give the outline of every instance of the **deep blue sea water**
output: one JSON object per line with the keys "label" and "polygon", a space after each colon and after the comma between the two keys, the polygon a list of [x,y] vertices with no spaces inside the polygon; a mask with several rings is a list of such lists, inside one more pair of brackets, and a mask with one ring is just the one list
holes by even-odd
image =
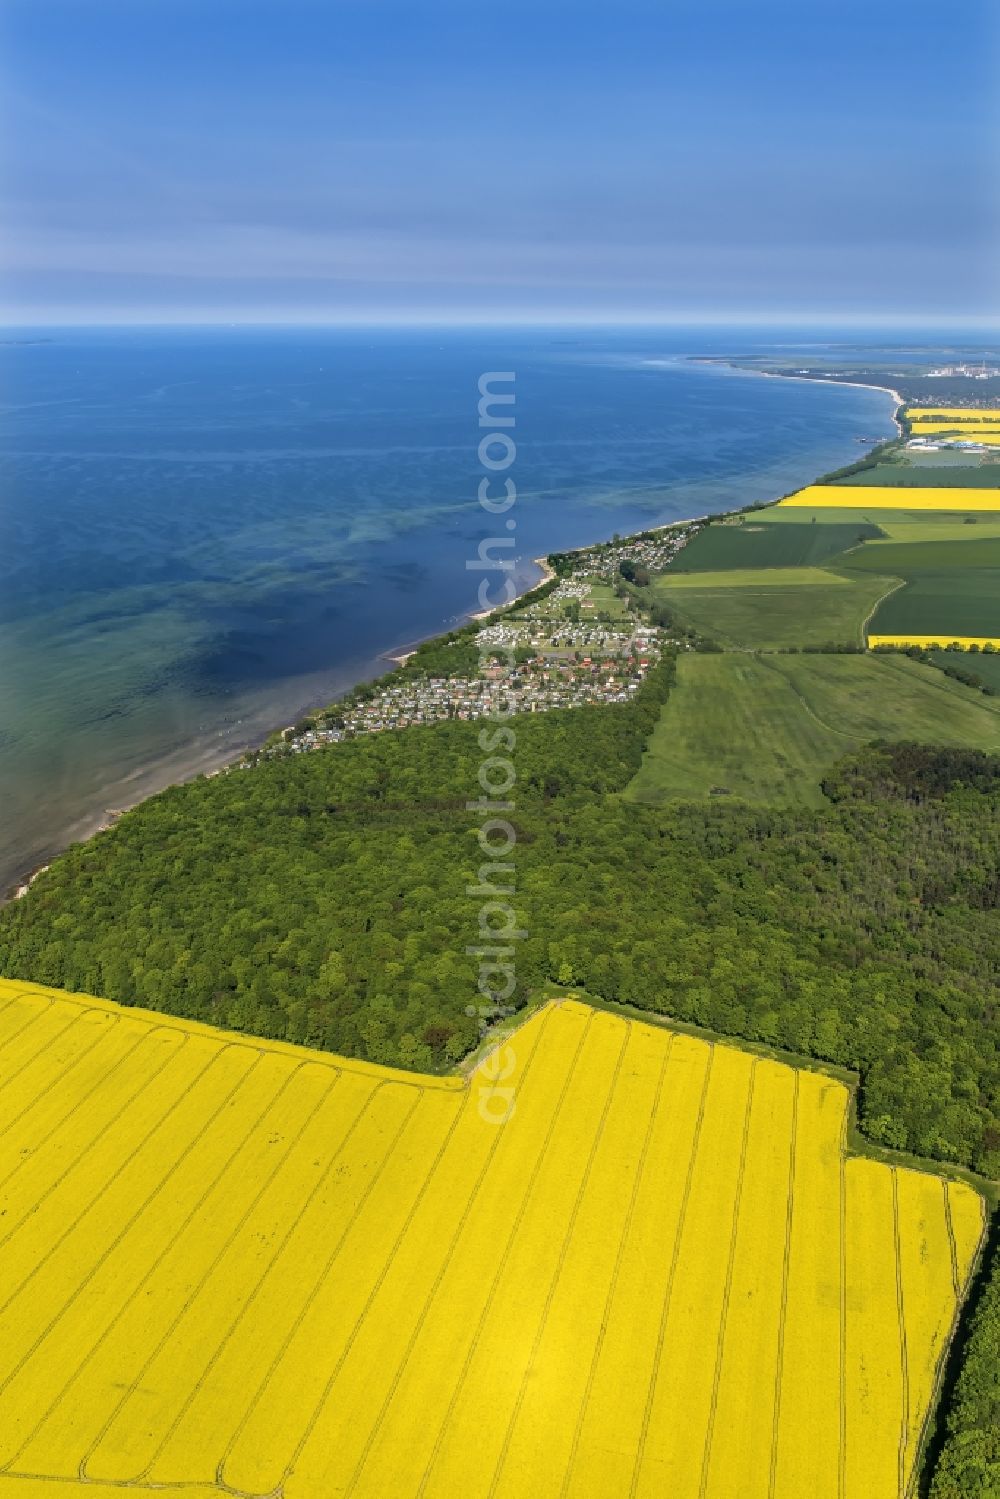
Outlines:
{"label": "deep blue sea water", "polygon": [[386,667],[381,653],[446,627],[474,609],[478,577],[464,567],[483,536],[495,533],[477,504],[477,378],[486,370],[515,370],[518,584],[534,582],[538,555],[666,521],[778,495],[860,454],[856,438],[890,435],[891,398],[879,392],[771,379],[689,364],[686,355],[773,350],[783,338],[723,330],[670,332],[129,329],[8,334],[0,356],[0,889],[123,806],[180,776],[213,766],[307,707]]}

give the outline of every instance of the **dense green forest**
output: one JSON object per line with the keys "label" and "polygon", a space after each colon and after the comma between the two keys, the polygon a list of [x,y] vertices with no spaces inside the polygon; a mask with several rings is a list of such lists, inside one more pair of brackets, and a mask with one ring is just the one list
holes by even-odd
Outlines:
{"label": "dense green forest", "polygon": [[[593,995],[855,1068],[861,1073],[860,1121],[872,1141],[1000,1176],[1000,1050],[996,975],[1000,970],[1000,761],[981,754],[911,745],[868,747],[830,770],[821,810],[755,808],[730,799],[645,806],[622,799],[669,690],[675,663],[668,655],[628,704],[516,717],[513,901],[526,936],[517,949],[517,1006],[551,982],[578,984]],[[477,905],[469,893],[484,859],[476,838],[480,736],[497,726],[450,721],[348,742],[175,787],[124,816],[114,828],[58,859],[26,897],[0,912],[1,972],[236,1028],[420,1069],[450,1066],[479,1039],[476,979]],[[996,1460],[996,1308],[1000,1290],[995,1286],[975,1334],[986,1354],[971,1356],[937,1495],[997,1493],[995,1487],[957,1488],[950,1476],[971,1452],[985,1473]]]}
{"label": "dense green forest", "polygon": [[[518,949],[516,1005],[551,980],[577,984],[602,997],[857,1068],[862,1074],[861,1123],[873,1140],[1000,1175],[1000,1078],[996,978],[1000,965],[1000,793],[989,757],[867,751],[829,777],[830,806],[819,812],[759,810],[737,802],[639,806],[616,797],[635,772],[674,668],[668,659],[629,704],[516,718],[515,905],[527,936]],[[102,836],[72,850],[0,917],[3,973],[410,1067],[444,1066],[474,1044],[475,961],[465,950],[477,941],[476,900],[467,893],[483,860],[467,801],[478,795],[479,726],[453,721],[355,741],[174,788],[146,802]]]}

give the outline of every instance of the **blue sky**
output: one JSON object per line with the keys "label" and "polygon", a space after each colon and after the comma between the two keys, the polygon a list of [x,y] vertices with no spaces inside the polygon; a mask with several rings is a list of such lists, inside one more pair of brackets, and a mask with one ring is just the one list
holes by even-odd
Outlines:
{"label": "blue sky", "polygon": [[4,0],[0,16],[4,143],[0,179],[3,231],[0,312],[7,321],[589,318],[600,319],[971,319],[998,314],[998,30],[995,0],[656,0],[405,0]]}

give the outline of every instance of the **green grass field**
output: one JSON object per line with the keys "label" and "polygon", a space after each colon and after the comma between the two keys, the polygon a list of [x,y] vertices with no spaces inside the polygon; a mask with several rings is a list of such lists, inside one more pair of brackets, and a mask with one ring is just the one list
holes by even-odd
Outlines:
{"label": "green grass field", "polygon": [[1000,535],[995,520],[991,523],[898,522],[886,525],[887,539],[867,540],[838,558],[838,567],[855,578],[867,573],[881,578],[894,577],[903,580],[905,586],[885,596],[869,623],[870,634],[891,636],[909,633],[917,637],[935,637],[943,641],[958,637],[1000,638]]}
{"label": "green grass field", "polygon": [[861,744],[878,737],[963,745],[1000,753],[1000,702],[978,696],[930,667],[899,656],[788,656],[708,655],[689,653],[679,659],[677,684],[663,710],[640,769],[625,794],[631,800],[651,802],[729,794],[760,805],[821,805],[820,780],[832,764]]}
{"label": "green grass field", "polygon": [[995,488],[1000,486],[1000,464],[989,462],[973,466],[955,456],[942,453],[928,455],[913,463],[895,462],[880,464],[857,473],[836,478],[830,481],[839,485],[886,485],[917,488],[941,486],[979,488]]}
{"label": "green grass field", "polygon": [[819,525],[843,525],[859,526],[868,522],[886,531],[893,525],[912,524],[934,527],[944,524],[954,527],[966,524],[997,525],[998,510],[934,511],[918,508],[913,509],[864,507],[819,507],[813,512],[797,507],[774,505],[752,513],[754,523],[773,525],[797,525],[805,521]]}
{"label": "green grass field", "polygon": [[870,633],[893,636],[907,634],[936,637],[944,643],[953,638],[968,637],[1000,638],[1000,569],[968,568],[940,573],[920,572],[911,576],[904,587],[893,593],[880,604],[870,623]]}
{"label": "green grass field", "polygon": [[596,580],[590,582],[589,599],[594,606],[593,611],[584,609],[581,614],[581,619],[585,620],[590,613],[608,613],[616,619],[627,619],[630,613],[626,599],[618,598],[611,584]]}
{"label": "green grass field", "polygon": [[680,552],[668,570],[671,574],[736,569],[816,566],[867,539],[876,538],[883,534],[879,528],[863,522],[859,524],[822,524],[809,522],[778,526],[758,523],[752,514],[740,524],[730,523],[712,525],[699,532]]}
{"label": "green grass field", "polygon": [[668,607],[681,622],[725,646],[758,649],[862,643],[863,624],[886,592],[894,586],[892,578],[876,578],[864,571],[849,575],[805,567],[740,570],[683,574],[666,573],[653,582],[653,596]]}
{"label": "green grass field", "polygon": [[974,674],[985,684],[993,688],[1000,694],[1000,653],[979,653],[936,651],[931,653],[933,659],[942,666],[954,666]]}
{"label": "green grass field", "polygon": [[[963,586],[968,582],[968,570],[1000,570],[1000,536],[976,534],[959,539],[889,540],[862,545],[840,560],[840,565],[851,570],[863,570],[884,576],[911,577],[923,574],[942,574],[953,571]],[[977,531],[972,526],[967,531]]]}
{"label": "green grass field", "polygon": [[887,540],[914,543],[928,541],[978,542],[1000,537],[1000,523],[995,516],[991,519],[983,519],[970,522],[961,520],[955,521],[951,518],[934,521],[918,520],[886,521],[880,528],[884,533]]}

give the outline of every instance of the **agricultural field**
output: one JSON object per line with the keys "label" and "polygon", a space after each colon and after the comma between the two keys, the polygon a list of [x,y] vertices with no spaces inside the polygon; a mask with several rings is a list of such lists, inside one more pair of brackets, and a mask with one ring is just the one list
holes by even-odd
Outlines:
{"label": "agricultural field", "polygon": [[954,666],[966,670],[980,678],[983,683],[1000,693],[1000,641],[997,641],[997,653],[981,654],[956,653],[945,650],[931,652],[933,658],[937,664],[943,667]]}
{"label": "agricultural field", "polygon": [[864,572],[901,579],[905,585],[884,597],[869,624],[868,644],[909,643],[994,640],[1000,637],[1000,538],[994,525],[950,526],[940,524],[922,529],[916,526],[889,527],[887,539],[867,542],[838,559],[840,568],[856,576]]}
{"label": "agricultural field", "polygon": [[[844,533],[843,517],[849,514],[855,522],[866,516],[883,534],[857,541],[843,552],[828,557],[824,575],[859,579],[866,573],[879,580],[879,593],[864,616],[868,644],[988,641],[1000,638],[1000,513],[909,509],[902,505],[895,513],[826,507],[825,501],[810,523],[818,531],[825,529],[824,516],[831,517],[838,536]],[[796,641],[789,632],[781,643],[792,645],[823,644],[824,626],[829,622],[826,639],[843,640],[857,637],[832,634],[828,598],[817,591],[810,633]],[[783,519],[801,514],[801,508],[787,500],[765,512],[765,526],[778,531],[791,522],[794,534],[801,530],[801,522]],[[721,643],[766,645],[766,626],[755,632],[745,630],[740,641],[720,634]],[[915,492],[895,490],[910,506]],[[857,495],[859,487],[841,487],[841,494]],[[979,505],[992,490],[977,493]],[[959,496],[969,492],[955,489],[947,492]],[[941,489],[922,492],[940,497]]]}
{"label": "agricultural field", "polygon": [[676,556],[668,569],[669,574],[737,569],[817,566],[862,541],[883,535],[879,528],[865,522],[822,525],[810,522],[777,526],[762,523],[752,511],[741,523],[716,523],[701,530]]}
{"label": "agricultural field", "polygon": [[[884,509],[854,499],[858,491],[866,492],[868,486],[837,484],[826,487],[838,489],[843,497],[841,504],[819,506],[808,514],[808,521],[817,525],[849,523],[853,525],[871,524],[888,533],[896,524],[933,526],[944,525],[956,526],[965,525],[997,526],[1000,522],[1000,507],[983,508],[984,496],[988,507],[992,489],[965,490],[969,503],[959,509],[937,510],[923,505],[919,492],[914,488],[896,486],[897,500],[890,506]],[[758,513],[760,520],[769,525],[799,525],[806,519],[801,508],[787,506],[781,501]],[[941,486],[935,486],[924,493],[938,493]]]}
{"label": "agricultural field", "polygon": [[[899,656],[687,654],[678,659],[677,684],[665,705],[638,772],[625,794],[631,800],[659,803],[679,798],[734,795],[756,804],[783,806],[824,804],[819,782],[837,760],[875,737],[967,746],[1000,753],[1000,703],[976,694],[928,666]],[[973,658],[953,657],[973,669]]]}
{"label": "agricultural field", "polygon": [[1000,569],[971,568],[946,572],[916,572],[908,577],[905,587],[892,593],[879,606],[870,624],[869,640],[873,643],[880,636],[904,637],[908,640],[931,638],[944,644],[965,638],[982,640],[1000,638]]}
{"label": "agricultural field", "polygon": [[930,427],[937,427],[944,423],[956,428],[985,427],[1000,431],[1000,409],[992,408],[909,406],[903,412],[904,417],[916,430],[923,431]]}
{"label": "agricultural field", "polygon": [[905,458],[894,459],[857,472],[838,476],[831,482],[840,487],[879,487],[884,486],[918,488],[950,487],[975,488],[1000,487],[1000,463],[993,459],[971,464],[969,454],[946,450],[907,453]]}
{"label": "agricultural field", "polygon": [[898,1499],[910,1491],[939,1366],[983,1233],[983,1202],[968,1185],[844,1155],[848,1091],[831,1078],[565,1001],[544,1007],[466,1081],[408,1075],[7,981],[0,991],[3,1282],[0,1321],[0,1467],[12,1499],[133,1493],[176,1499],[191,1493],[392,1499],[610,1499],[670,1494],[675,1499]]}
{"label": "agricultural field", "polygon": [[957,574],[964,586],[975,583],[972,572],[984,570],[995,572],[1000,571],[1000,537],[968,526],[961,537],[944,539],[939,533],[921,541],[888,539],[860,546],[841,560],[841,565],[854,571],[861,569],[883,576],[888,575],[907,578],[923,575]]}
{"label": "agricultural field", "polygon": [[912,518],[908,516],[900,516],[881,522],[880,529],[887,540],[915,543],[928,541],[941,542],[979,542],[1000,539],[1000,515],[990,517],[977,517],[973,519],[947,516]]}
{"label": "agricultural field", "polygon": [[921,636],[914,633],[887,635],[869,633],[868,641],[871,648],[886,647],[905,649],[911,647],[932,651],[939,647],[944,651],[950,646],[956,646],[964,650],[974,647],[980,649],[990,646],[1000,649],[1000,637],[996,638],[977,636],[954,637],[940,631],[935,635]]}
{"label": "agricultural field", "polygon": [[666,572],[655,580],[652,587],[653,599],[667,606],[681,622],[723,645],[756,649],[863,643],[863,625],[886,591],[897,585],[892,578],[881,579],[862,573],[847,575],[814,567],[759,568],[687,573]]}
{"label": "agricultural field", "polygon": [[1000,411],[993,409],[955,408],[911,408],[903,413],[909,422],[913,437],[936,436],[980,443],[987,446],[1000,445]]}
{"label": "agricultural field", "polygon": [[947,440],[970,442],[987,446],[1000,445],[1000,429],[984,425],[960,424],[950,421],[941,422],[922,422],[914,428],[914,436],[932,436]]}
{"label": "agricultural field", "polygon": [[[970,510],[970,491],[964,487],[903,488],[893,485],[876,486],[859,484],[848,487],[839,484],[809,485],[780,501],[778,507],[787,510],[861,509],[874,511],[899,509],[946,512]],[[1000,494],[990,489],[984,489],[975,494],[975,509],[980,512],[1000,511]]]}
{"label": "agricultural field", "polygon": [[722,645],[772,651],[788,646],[862,645],[865,622],[887,590],[895,587],[894,581],[860,574],[850,577],[816,568],[752,568],[716,573],[663,573],[652,585],[655,600],[666,605],[681,622]]}

